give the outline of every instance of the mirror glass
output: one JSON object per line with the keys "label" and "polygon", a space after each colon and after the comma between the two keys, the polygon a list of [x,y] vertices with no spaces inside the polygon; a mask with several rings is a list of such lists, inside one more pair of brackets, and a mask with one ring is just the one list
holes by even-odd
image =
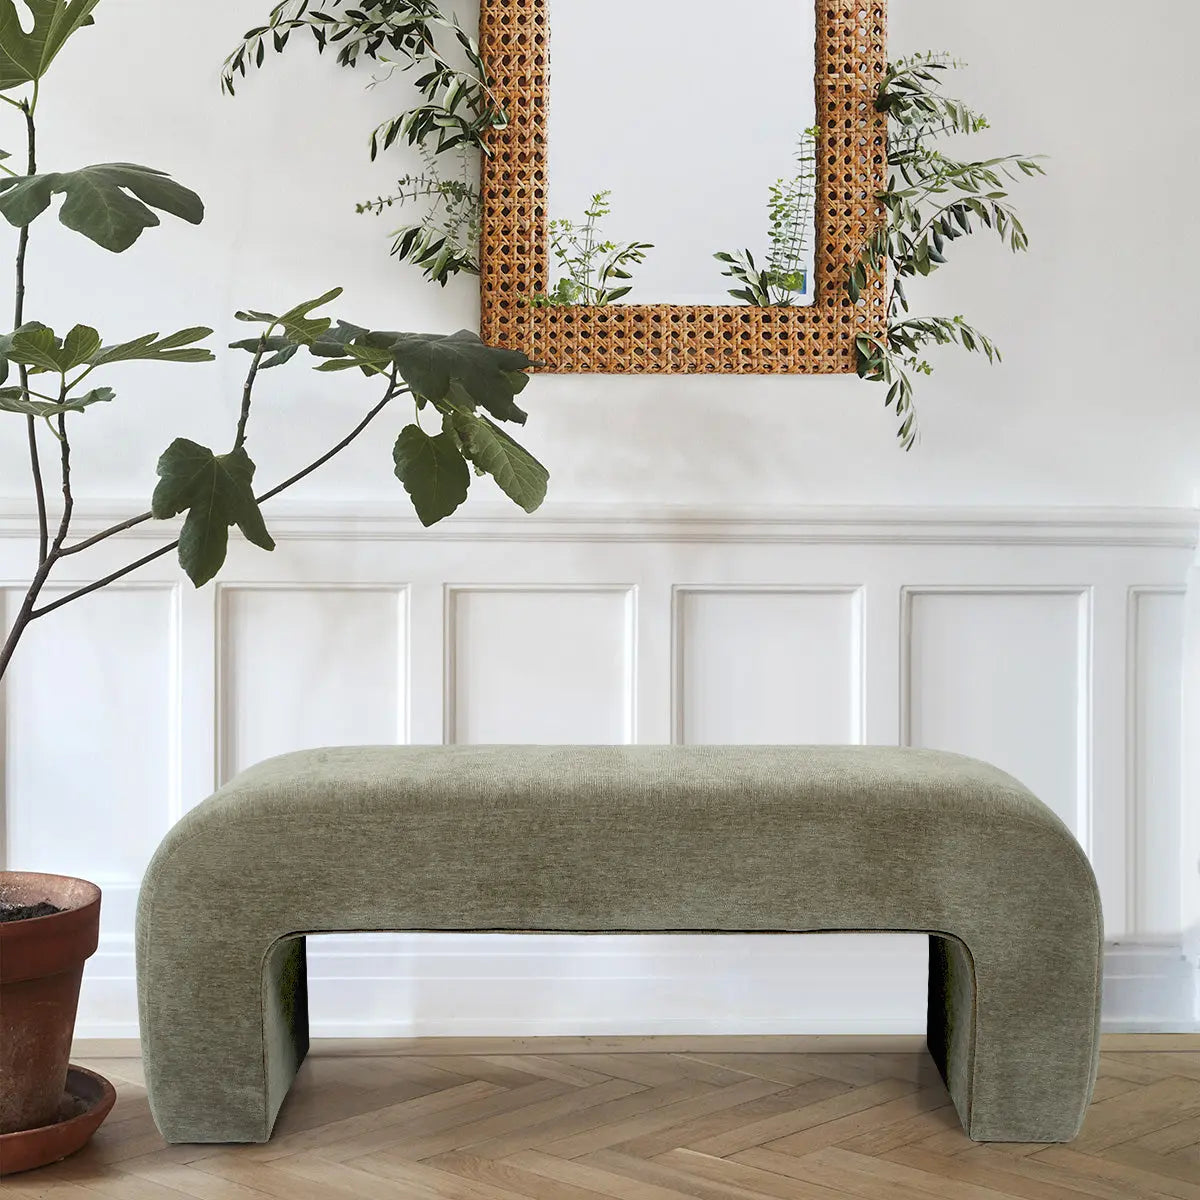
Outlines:
{"label": "mirror glass", "polygon": [[699,9],[689,0],[548,0],[550,39],[548,130],[550,278],[538,304],[612,303],[694,305],[811,304],[814,294],[815,192],[815,0],[759,0],[753,5]]}

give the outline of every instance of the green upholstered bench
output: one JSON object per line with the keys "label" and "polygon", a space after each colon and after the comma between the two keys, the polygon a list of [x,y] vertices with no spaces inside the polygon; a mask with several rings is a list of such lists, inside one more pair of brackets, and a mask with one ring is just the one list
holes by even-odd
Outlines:
{"label": "green upholstered bench", "polygon": [[168,1142],[265,1142],[308,1046],[304,935],[348,931],[726,932],[913,931],[930,936],[928,1042],[968,1135],[982,1141],[1055,1142],[1075,1137],[1089,1102],[1097,1065],[1102,929],[1095,878],[1077,842],[1054,814],[1011,777],[980,762],[930,751],[868,748],[534,747],[333,748],[287,755],[247,770],[187,815],[162,842],[143,883],[137,921],[138,986],[145,1071],[153,1115]]}

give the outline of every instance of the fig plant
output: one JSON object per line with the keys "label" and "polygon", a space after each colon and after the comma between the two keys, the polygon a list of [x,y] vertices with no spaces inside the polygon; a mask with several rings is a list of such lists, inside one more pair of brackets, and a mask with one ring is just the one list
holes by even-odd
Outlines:
{"label": "fig plant", "polygon": [[[23,425],[37,518],[38,552],[33,575],[0,651],[0,679],[30,624],[176,550],[182,568],[198,588],[214,578],[225,564],[231,527],[264,551],[275,548],[261,506],[329,462],[403,397],[414,403],[416,415],[394,441],[392,464],[422,523],[429,526],[452,514],[466,499],[473,475],[489,475],[524,511],[536,511],[545,497],[549,476],[545,468],[500,426],[527,420],[515,400],[526,384],[531,362],[524,353],[489,347],[468,331],[447,335],[384,331],[335,319],[321,312],[341,296],[340,288],[279,313],[255,310],[236,313],[256,331],[230,348],[249,354],[236,430],[229,449],[216,450],[182,437],[169,444],[157,463],[158,482],[147,510],[82,539],[71,540],[76,505],[72,437],[75,422],[116,401],[115,368],[132,361],[199,364],[216,357],[204,343],[213,330],[198,326],[161,336],[158,332],[109,341],[89,324],[77,323],[61,334],[26,313],[26,284],[32,228],[61,196],[60,222],[114,254],[125,251],[166,215],[198,226],[205,215],[200,197],[158,169],[119,161],[39,174],[37,111],[42,82],[66,42],[92,23],[100,0],[24,0],[28,13],[23,20],[12,0],[0,0],[0,103],[9,107],[25,132],[25,172],[0,161],[0,214],[16,231],[13,329],[0,337],[0,411]],[[255,388],[262,371],[283,367],[303,351],[321,372],[356,371],[378,382],[376,402],[337,444],[278,483],[258,491],[250,448]],[[184,517],[178,537],[87,584],[49,600],[42,596],[61,562],[146,522]],[[53,510],[47,495],[46,447],[56,450],[61,501]],[[421,416],[438,429],[431,434],[422,427]]]}

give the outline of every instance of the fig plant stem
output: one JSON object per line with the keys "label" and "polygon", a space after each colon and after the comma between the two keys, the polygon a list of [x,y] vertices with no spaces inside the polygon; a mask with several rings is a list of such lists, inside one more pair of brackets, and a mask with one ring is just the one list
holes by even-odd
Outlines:
{"label": "fig plant stem", "polygon": [[[323,466],[357,439],[396,396],[408,393],[407,389],[399,388],[394,375],[386,394],[350,433],[329,451],[303,469],[255,499],[261,505],[286,490]],[[176,549],[180,543],[177,539],[93,583],[80,588],[53,602],[30,612],[29,621],[39,619],[74,601],[103,588]],[[61,553],[67,553],[95,543],[151,518],[151,514],[146,514],[101,532],[89,540]],[[0,678],[6,661],[0,657]]]}
{"label": "fig plant stem", "polygon": [[[36,416],[27,417],[29,452],[37,505],[39,562],[15,618],[0,649],[0,681],[4,676],[18,645],[32,622],[111,584],[178,548],[178,538],[88,585],[82,586],[39,608],[37,603],[57,563],[63,558],[89,548],[152,519],[148,511],[118,523],[74,545],[66,546],[75,506],[71,472],[71,449],[65,412],[58,413],[52,430],[60,446],[60,471],[63,505],[58,527],[51,542],[42,465],[40,459]],[[326,453],[260,497],[259,504],[275,496],[313,473],[354,442],[397,395],[407,393],[408,388],[401,388],[398,373],[392,369],[384,396],[351,433]],[[14,330],[24,324],[27,262],[30,229],[28,223],[20,230],[15,270]],[[254,355],[243,386],[235,449],[244,447],[255,385],[266,349],[266,338]],[[35,117],[38,90],[35,83],[32,96],[18,104],[25,118],[28,153],[28,175],[37,174],[37,133]],[[21,387],[27,396],[30,392],[27,364],[19,365]],[[67,383],[62,379],[58,403],[67,401]]]}
{"label": "fig plant stem", "polygon": [[[31,415],[27,418],[27,433],[30,461],[37,506],[39,535],[39,564],[45,561],[48,553],[49,537],[46,499],[38,445],[36,418]],[[24,324],[25,288],[25,267],[31,227],[27,224],[20,231],[15,271],[16,277],[14,315],[14,330]],[[25,118],[27,149],[27,175],[33,176],[37,169],[37,145],[35,115],[37,92],[36,85],[32,100],[22,100],[19,106]],[[28,390],[28,367],[22,364],[19,369],[21,387]]]}

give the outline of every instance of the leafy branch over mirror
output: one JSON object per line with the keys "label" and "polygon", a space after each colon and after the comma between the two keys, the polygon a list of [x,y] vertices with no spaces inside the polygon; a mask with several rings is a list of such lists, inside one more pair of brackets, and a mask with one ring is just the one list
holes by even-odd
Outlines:
{"label": "leafy branch over mirror", "polygon": [[[255,310],[235,314],[256,331],[231,347],[250,355],[232,445],[221,451],[180,436],[157,460],[158,481],[148,510],[72,542],[76,498],[72,437],[77,419],[118,402],[113,369],[129,362],[198,364],[213,361],[207,326],[110,342],[93,326],[79,322],[62,334],[26,315],[26,282],[32,227],[61,193],[61,222],[112,253],[126,250],[166,214],[199,225],[205,206],[194,192],[154,169],[121,162],[39,175],[37,111],[42,78],[68,37],[89,25],[98,0],[27,0],[35,18],[28,33],[17,18],[12,0],[0,0],[0,100],[19,116],[28,149],[24,175],[0,165],[0,214],[16,231],[13,329],[0,336],[0,410],[23,424],[37,514],[38,551],[35,571],[0,650],[0,679],[30,624],[174,551],[196,587],[213,579],[225,564],[231,528],[265,551],[275,547],[261,506],[338,456],[402,397],[413,403],[413,417],[394,440],[391,465],[425,526],[449,516],[464,502],[473,476],[490,475],[505,494],[527,512],[539,507],[547,493],[548,471],[500,426],[525,424],[527,414],[515,403],[528,381],[529,358],[523,353],[489,347],[471,332],[443,335],[375,330],[334,318],[323,311],[342,296],[338,288],[279,313]],[[374,402],[341,441],[279,482],[260,492],[250,449],[256,390],[264,371],[287,365],[302,352],[321,373],[353,372],[377,385]],[[180,536],[87,584],[45,600],[45,590],[60,563],[147,522],[183,516]],[[56,445],[61,506],[51,519],[41,441],[48,436]]]}
{"label": "leafy branch over mirror", "polygon": [[424,215],[419,222],[401,227],[393,235],[392,255],[423,268],[428,277],[444,283],[455,273],[478,274],[482,208],[482,197],[479,185],[477,156],[464,153],[456,156],[457,177],[446,178],[444,166],[425,142],[417,145],[425,167],[420,173],[403,176],[396,183],[394,192],[357,205],[357,212],[381,215],[392,207],[424,206]]}
{"label": "leafy branch over mirror", "polygon": [[816,156],[819,126],[803,130],[795,156],[796,170],[790,179],[781,178],[771,186],[768,205],[769,221],[769,251],[766,263],[760,267],[751,250],[717,252],[714,257],[726,266],[723,275],[742,285],[729,291],[732,297],[752,306],[789,306],[808,290],[808,276],[813,247],[817,183]]}
{"label": "leafy branch over mirror", "polygon": [[985,117],[943,91],[944,74],[962,65],[944,53],[924,52],[889,64],[875,106],[889,117],[888,155],[890,174],[886,190],[879,197],[888,217],[868,241],[848,274],[847,291],[856,303],[872,280],[882,277],[887,290],[887,329],[882,336],[859,335],[856,345],[859,377],[888,386],[886,405],[894,408],[900,420],[899,439],[906,450],[915,444],[914,376],[933,372],[925,354],[930,346],[954,344],[998,362],[1001,356],[993,341],[960,317],[912,317],[905,283],[913,278],[929,276],[947,262],[948,245],[985,227],[1015,253],[1028,249],[1028,237],[1008,194],[1009,182],[1045,173],[1038,157],[1015,155],[975,161],[952,158],[934,145],[942,138],[979,133],[989,127]]}
{"label": "leafy branch over mirror", "polygon": [[393,72],[411,73],[422,102],[383,123],[370,134],[371,160],[400,141],[422,150],[424,171],[399,178],[393,193],[359,204],[358,211],[382,214],[392,208],[426,204],[425,215],[393,232],[392,254],[421,268],[426,278],[444,285],[457,273],[478,274],[478,165],[488,131],[505,127],[506,118],[490,87],[477,42],[437,0],[324,0],[285,0],[273,7],[265,23],[249,30],[226,61],[221,82],[230,95],[252,67],[263,67],[268,51],[283,53],[295,34],[309,34],[319,53],[332,48],[341,67],[356,68],[361,60],[372,60],[384,70],[371,86],[379,85]]}
{"label": "leafy branch over mirror", "polygon": [[632,291],[633,268],[644,262],[653,244],[640,242],[616,243],[603,237],[599,223],[611,214],[610,191],[606,190],[593,195],[581,223],[563,217],[549,222],[550,252],[562,273],[548,293],[531,297],[530,304],[535,307],[586,305],[606,306],[618,302]]}

